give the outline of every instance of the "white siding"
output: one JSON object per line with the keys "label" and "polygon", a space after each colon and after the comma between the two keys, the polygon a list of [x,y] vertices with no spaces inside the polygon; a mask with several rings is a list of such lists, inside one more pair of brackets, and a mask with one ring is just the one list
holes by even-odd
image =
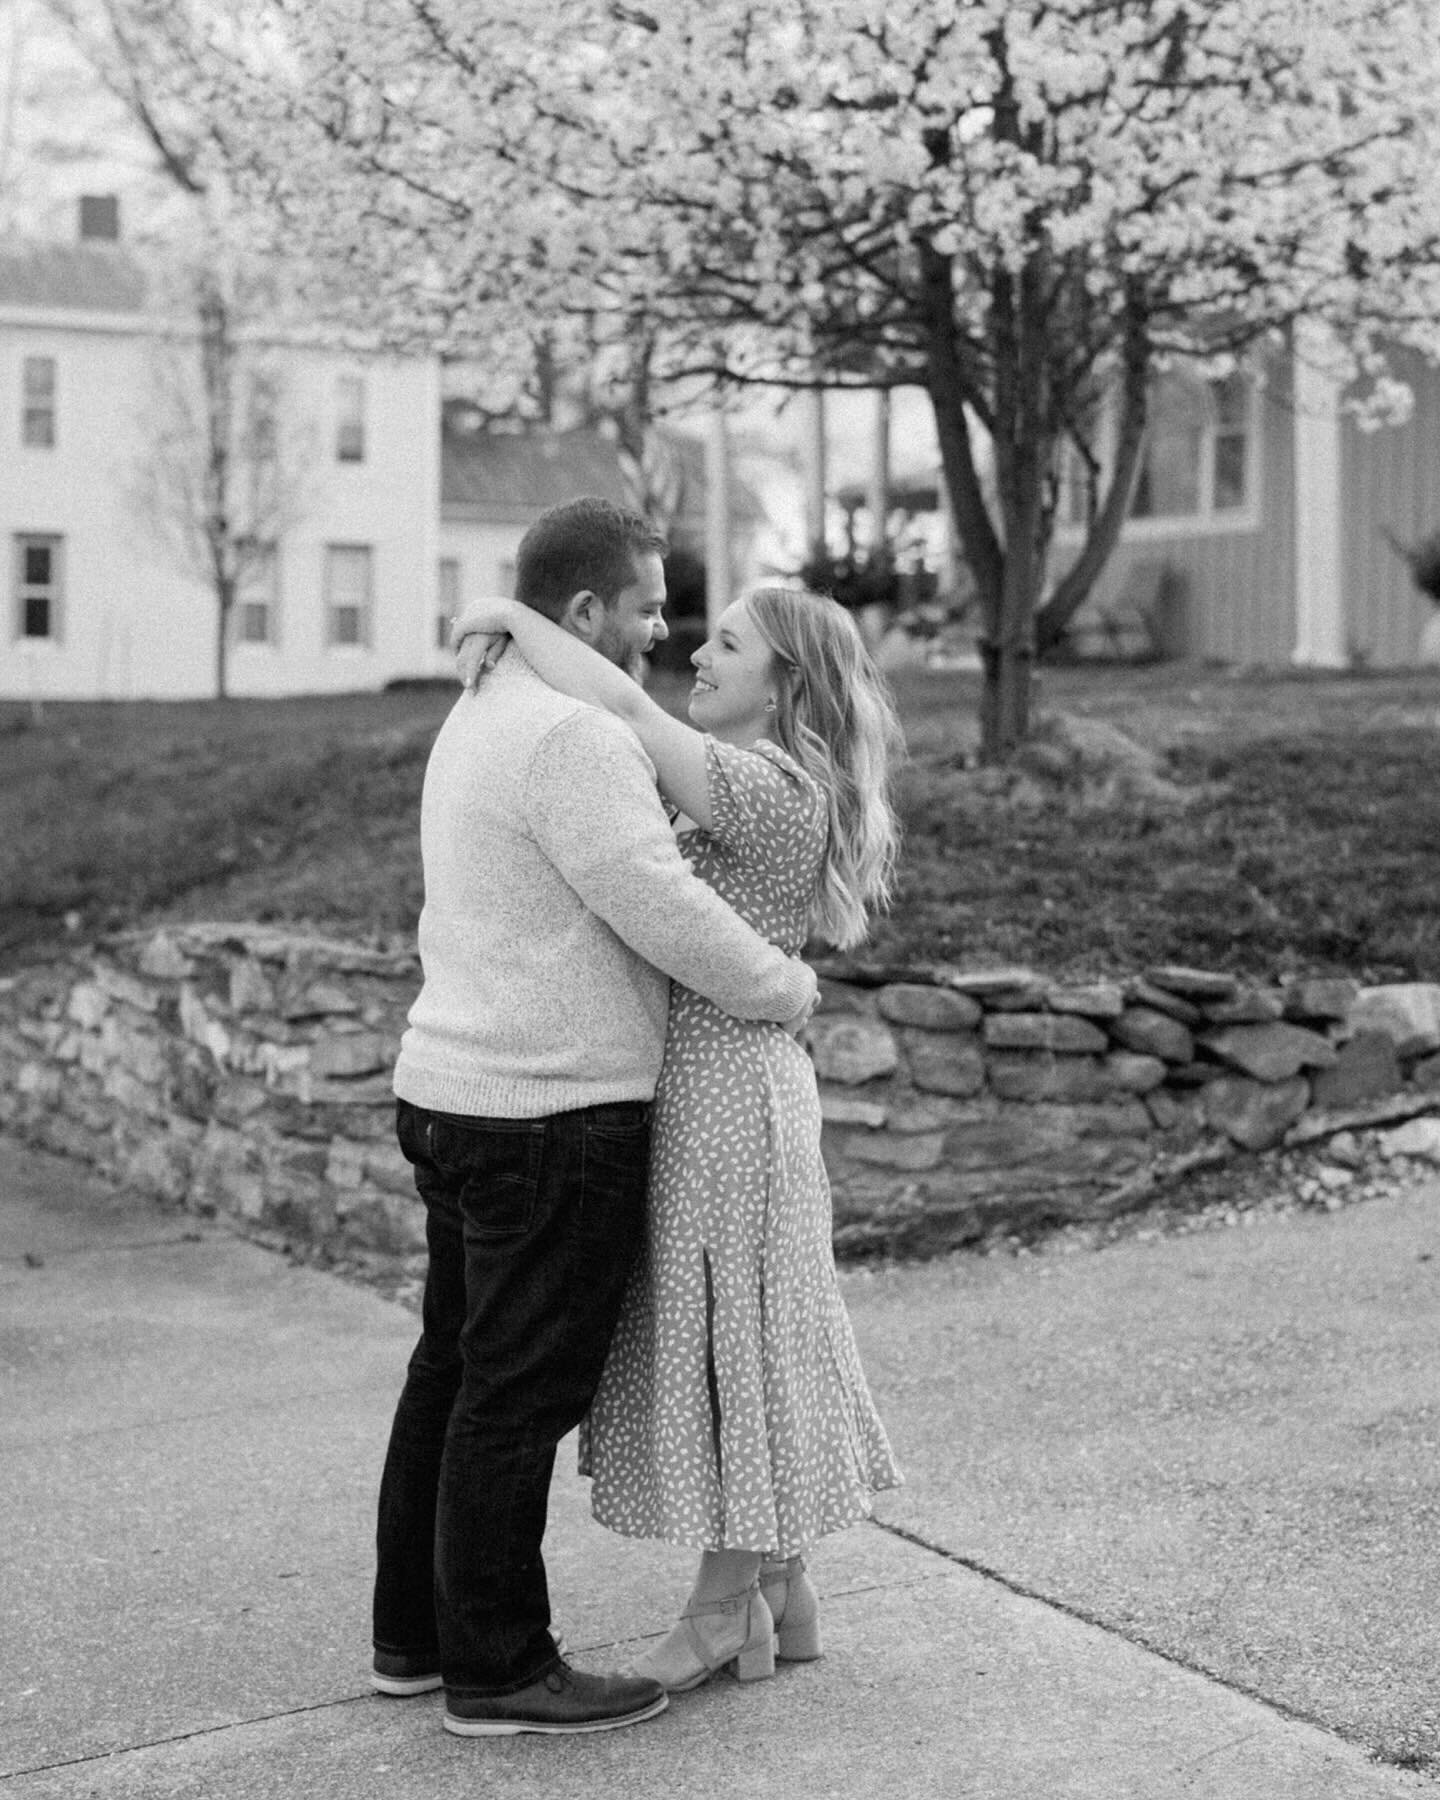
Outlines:
{"label": "white siding", "polygon": [[[1164,565],[1178,572],[1183,583],[1182,617],[1170,620],[1168,654],[1233,665],[1289,663],[1295,643],[1294,556],[1294,453],[1288,366],[1278,360],[1269,366],[1258,400],[1258,482],[1253,525],[1236,531],[1217,519],[1196,530],[1137,521],[1129,525],[1082,613],[1110,610],[1153,589],[1153,576]],[[1060,544],[1056,554],[1061,563],[1077,554],[1076,546]]]}
{"label": "white siding", "polygon": [[1349,640],[1354,652],[1376,667],[1399,666],[1417,662],[1421,634],[1436,609],[1413,585],[1403,559],[1386,540],[1386,529],[1407,546],[1440,530],[1440,371],[1417,356],[1397,359],[1397,366],[1413,390],[1415,405],[1407,423],[1364,433],[1352,418],[1345,421],[1342,438],[1342,492],[1345,497],[1345,543],[1344,572]]}
{"label": "white siding", "polygon": [[[459,517],[456,510],[447,509],[440,521],[440,556],[454,560],[459,566],[458,582],[461,605],[480,596],[513,595],[515,555],[527,524],[489,522]],[[439,653],[438,666],[444,672],[449,673],[452,662],[448,651]]]}

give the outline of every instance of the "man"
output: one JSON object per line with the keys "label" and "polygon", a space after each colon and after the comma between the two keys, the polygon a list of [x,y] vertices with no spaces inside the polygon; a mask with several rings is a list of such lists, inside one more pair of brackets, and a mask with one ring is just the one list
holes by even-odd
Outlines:
{"label": "man", "polygon": [[[426,896],[418,930],[424,980],[395,1067],[398,1135],[427,1208],[429,1263],[421,1334],[397,1409],[379,1499],[374,1685],[395,1695],[446,1687],[445,1728],[462,1735],[588,1731],[634,1723],[664,1709],[665,1691],[650,1679],[571,1670],[554,1645],[541,1547],[556,1446],[589,1410],[643,1231],[650,1104],[660,1069],[671,976],[740,1017],[790,1022],[814,1001],[813,973],[757,936],[684,866],[637,739],[619,721],[548,689],[513,647],[475,694],[462,694],[438,735],[426,770],[421,823]],[[665,634],[662,541],[637,514],[589,498],[549,510],[524,535],[517,557],[516,594],[626,669]]]}

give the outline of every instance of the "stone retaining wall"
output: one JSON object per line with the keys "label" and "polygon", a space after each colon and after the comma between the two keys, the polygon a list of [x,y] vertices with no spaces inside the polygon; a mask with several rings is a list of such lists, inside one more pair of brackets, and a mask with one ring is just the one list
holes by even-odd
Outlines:
{"label": "stone retaining wall", "polygon": [[[1362,990],[1350,980],[1312,979],[1265,986],[1220,973],[1175,967],[1085,984],[1051,981],[1028,969],[911,972],[849,964],[842,980],[824,980],[825,1003],[809,1031],[826,1121],[827,1159],[835,1195],[837,1250],[920,1250],[1061,1223],[1111,1217],[1144,1199],[1166,1169],[1218,1158],[1225,1148],[1259,1152],[1334,1122],[1422,1110],[1430,1093],[1440,1111],[1440,985],[1406,984]],[[1384,1105],[1405,1093],[1419,1104]]]}
{"label": "stone retaining wall", "polygon": [[[1328,978],[1261,987],[1211,972],[1172,968],[1091,984],[1057,983],[1029,970],[904,970],[824,964],[822,1003],[806,1034],[819,1079],[840,1253],[913,1253],[1125,1210],[1157,1170],[1223,1145],[1265,1150],[1324,1117],[1400,1095],[1440,1100],[1440,985],[1412,984],[1366,989]],[[265,1238],[344,1253],[414,1254],[423,1249],[423,1216],[394,1137],[389,1072],[419,974],[414,956],[259,926],[216,924],[127,936],[0,982],[0,1126],[28,1140],[84,1159],[122,1182]]]}

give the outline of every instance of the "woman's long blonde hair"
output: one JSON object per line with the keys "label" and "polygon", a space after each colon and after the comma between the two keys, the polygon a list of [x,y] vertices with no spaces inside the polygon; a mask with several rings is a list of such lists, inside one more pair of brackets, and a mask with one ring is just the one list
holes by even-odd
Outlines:
{"label": "woman's long blonde hair", "polygon": [[893,701],[851,615],[838,602],[802,589],[775,586],[755,589],[745,595],[745,605],[777,663],[775,720],[770,734],[819,784],[827,799],[829,832],[821,879],[812,919],[812,931],[840,949],[850,949],[865,938],[871,913],[889,903],[898,853],[899,829],[891,797],[894,766],[903,754],[904,741]]}

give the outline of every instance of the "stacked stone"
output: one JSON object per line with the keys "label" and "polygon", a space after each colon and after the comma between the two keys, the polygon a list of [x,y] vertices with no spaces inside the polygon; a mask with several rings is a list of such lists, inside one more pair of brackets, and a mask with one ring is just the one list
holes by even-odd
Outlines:
{"label": "stacked stone", "polygon": [[1140,1165],[1212,1133],[1250,1151],[1274,1147],[1307,1110],[1358,1107],[1409,1086],[1440,1088],[1440,986],[1412,984],[1361,991],[1350,980],[1304,979],[1267,986],[1218,972],[1168,966],[1118,981],[1058,984],[1026,968],[971,972],[933,969],[922,983],[899,971],[833,966],[807,1038],[821,1084],[826,1156],[837,1201],[838,1245],[923,1248],[1041,1224],[1106,1216],[1111,1196]]}
{"label": "stacked stone", "polygon": [[[806,1031],[821,1087],[825,1155],[835,1196],[837,1249],[918,1252],[1070,1220],[1109,1217],[1143,1171],[1208,1139],[1261,1151],[1316,1125],[1404,1090],[1440,1101],[1440,985],[1404,984],[1360,990],[1351,981],[1303,979],[1269,985],[1173,966],[1118,980],[1065,984],[1028,970],[886,969],[848,963],[825,970],[822,1007]],[[415,1255],[423,1249],[423,1215],[394,1139],[390,1072],[420,975],[414,956],[249,925],[194,925],[116,939],[88,955],[0,982],[0,1127],[92,1163],[126,1183],[268,1239],[344,1251]]]}
{"label": "stacked stone", "polygon": [[0,1124],[46,1147],[83,1158],[121,1181],[203,1215],[223,1215],[263,1239],[405,1255],[423,1250],[423,1216],[415,1201],[411,1173],[395,1145],[390,1077],[404,1015],[419,982],[414,957],[249,925],[205,925],[116,940],[82,965],[45,969],[10,981],[0,1018]]}

